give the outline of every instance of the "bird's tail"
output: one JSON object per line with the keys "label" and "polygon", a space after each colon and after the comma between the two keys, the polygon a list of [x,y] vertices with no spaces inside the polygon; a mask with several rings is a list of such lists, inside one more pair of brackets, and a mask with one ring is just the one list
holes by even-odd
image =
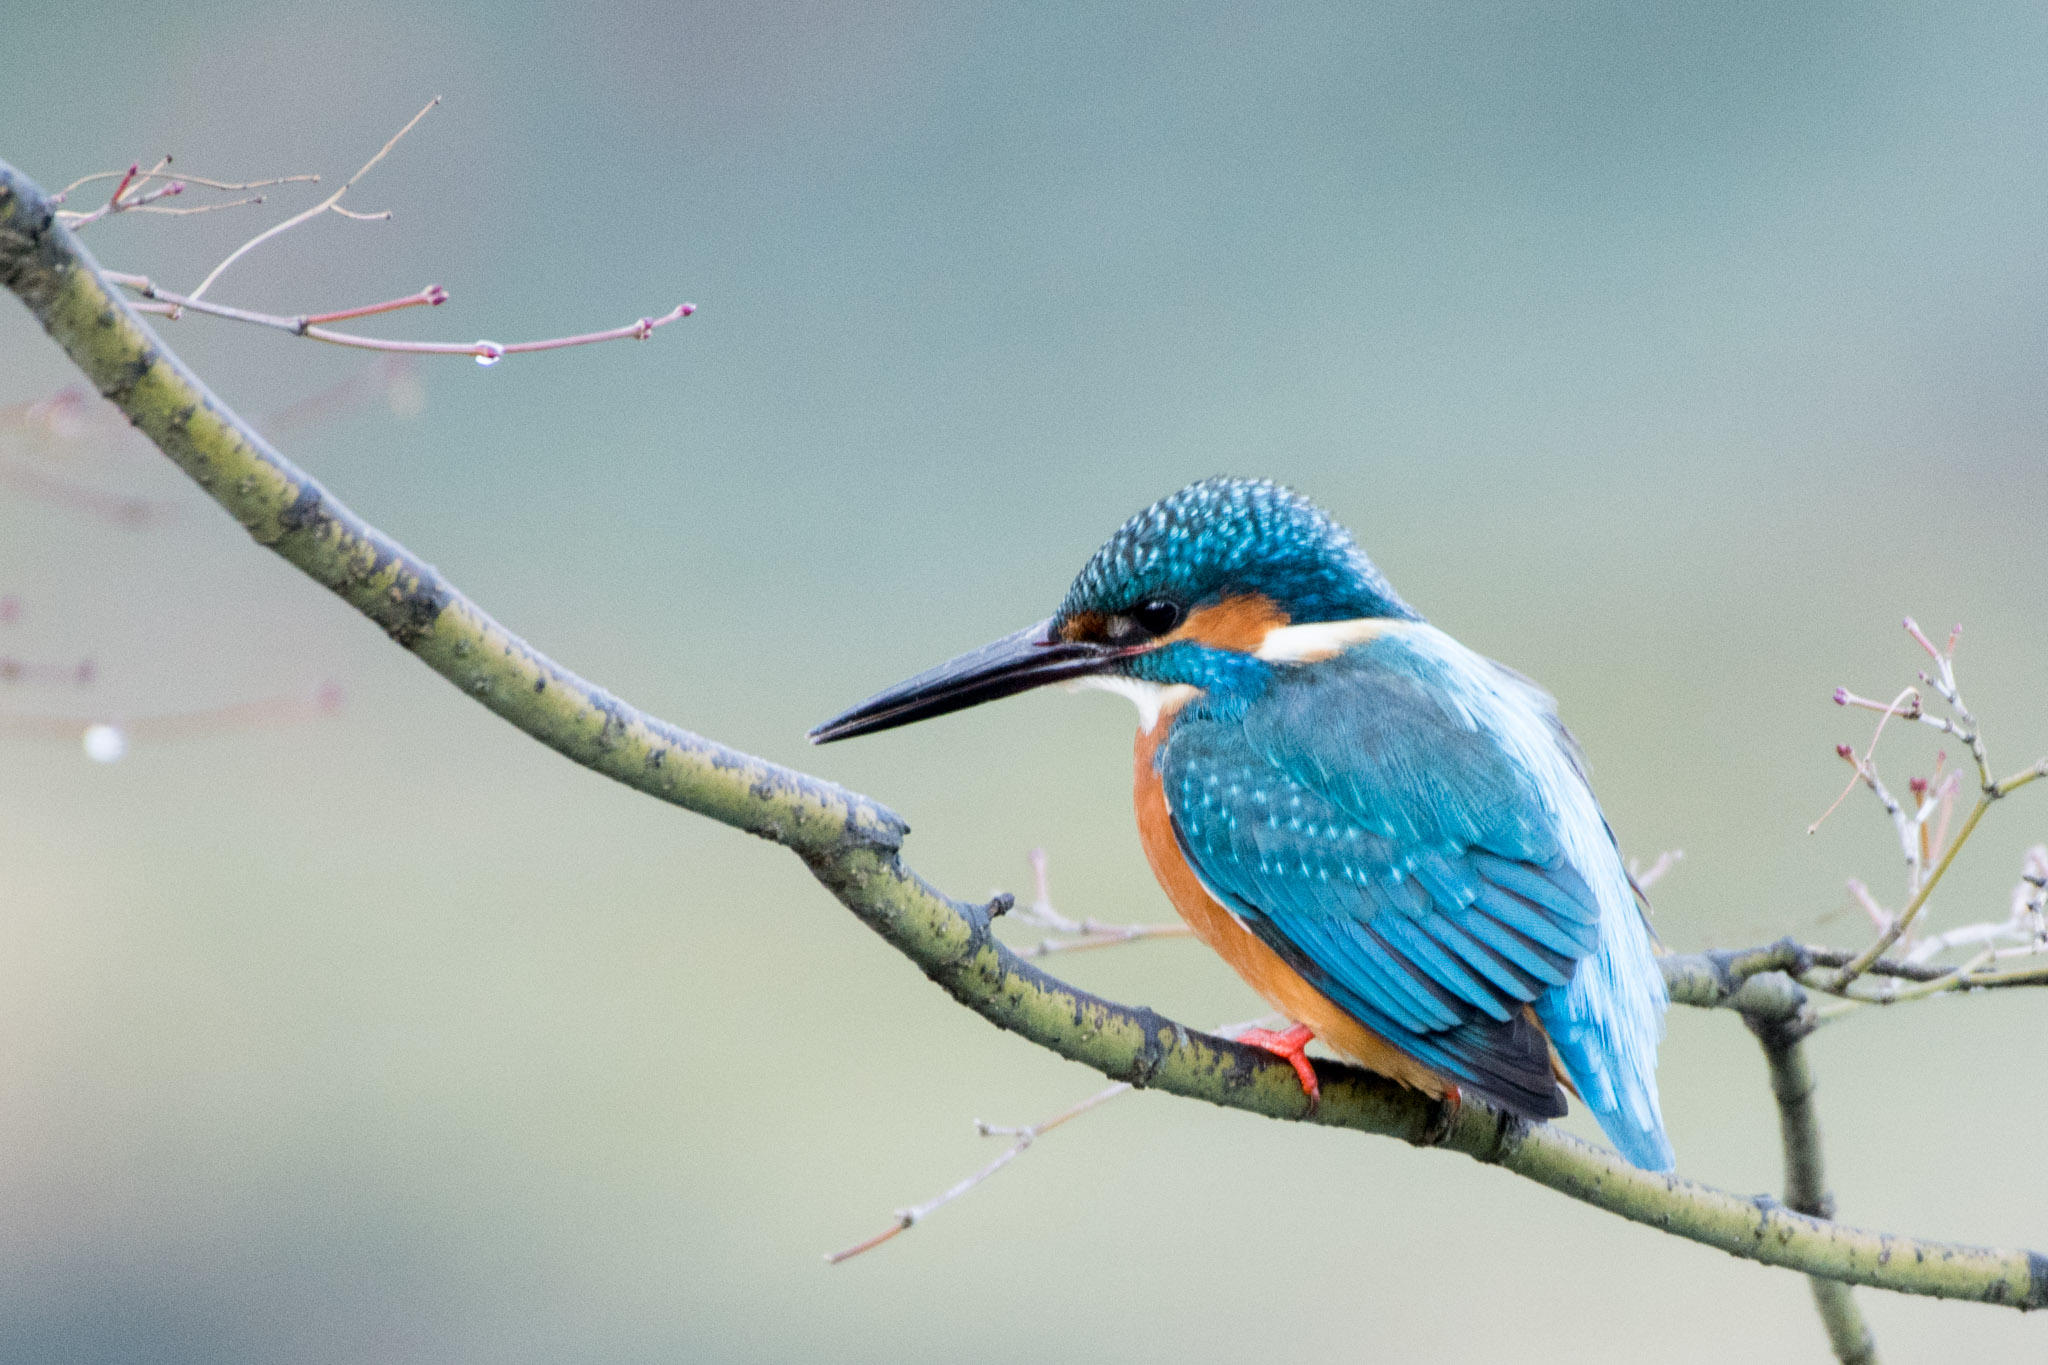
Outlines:
{"label": "bird's tail", "polygon": [[1632,902],[1619,916],[1603,906],[1599,949],[1579,965],[1570,982],[1547,991],[1537,1002],[1536,1011],[1577,1090],[1619,1152],[1638,1168],[1662,1172],[1674,1166],[1674,1153],[1662,1125],[1655,1071],[1667,997],[1662,976],[1651,950],[1647,928]]}

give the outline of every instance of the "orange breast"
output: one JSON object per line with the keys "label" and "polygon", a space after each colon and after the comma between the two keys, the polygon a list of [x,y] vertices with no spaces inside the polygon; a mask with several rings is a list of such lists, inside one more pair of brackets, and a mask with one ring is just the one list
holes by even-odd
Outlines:
{"label": "orange breast", "polygon": [[1354,1062],[1436,1098],[1447,1088],[1443,1079],[1357,1021],[1308,982],[1207,893],[1181,853],[1175,839],[1154,755],[1172,720],[1170,711],[1148,732],[1139,732],[1135,752],[1134,797],[1141,842],[1153,872],[1189,928],[1277,1011],[1309,1029],[1326,1045]]}

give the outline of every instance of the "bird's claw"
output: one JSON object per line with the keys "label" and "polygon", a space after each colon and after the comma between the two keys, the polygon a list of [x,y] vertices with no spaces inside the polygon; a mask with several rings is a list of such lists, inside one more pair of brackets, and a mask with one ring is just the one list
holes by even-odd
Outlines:
{"label": "bird's claw", "polygon": [[1320,1089],[1313,1065],[1304,1048],[1315,1037],[1309,1027],[1297,1025],[1282,1033],[1256,1028],[1245,1030],[1237,1035],[1237,1041],[1260,1049],[1288,1062],[1294,1070],[1309,1101],[1309,1112],[1314,1113],[1320,1105]]}

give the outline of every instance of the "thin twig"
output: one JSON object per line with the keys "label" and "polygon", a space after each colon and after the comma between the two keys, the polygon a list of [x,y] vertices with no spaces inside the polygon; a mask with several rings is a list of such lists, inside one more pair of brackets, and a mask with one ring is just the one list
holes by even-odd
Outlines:
{"label": "thin twig", "polygon": [[1865,884],[1859,878],[1847,878],[1846,886],[1861,907],[1871,919],[1875,928],[1880,932],[1889,927],[1895,917],[1878,903]]}
{"label": "thin twig", "polygon": [[216,266],[190,294],[192,300],[199,299],[228,268],[254,248],[296,226],[331,210],[351,219],[365,216],[337,208],[339,200],[440,102],[438,95],[431,100],[373,156],[352,175],[332,194],[314,206],[258,234],[238,247]]}
{"label": "thin twig", "polygon": [[[1876,940],[1841,969],[1827,989],[1845,995],[1850,985],[1912,928],[1930,896],[1992,803],[2048,773],[2048,757],[2003,781],[1993,781],[1980,726],[1960,696],[1954,670],[1954,655],[1962,627],[1953,628],[1945,648],[1936,646],[1909,616],[1901,625],[1933,662],[1934,672],[1919,675],[1954,712],[1955,720],[1921,715],[1917,700],[1910,709],[1900,709],[1915,690],[1909,688],[1885,709],[1866,755],[1860,761],[1846,745],[1837,749],[1881,798],[1905,845],[1911,889],[1908,904],[1881,926]],[[1936,801],[1922,800],[1916,814],[1907,818],[1878,781],[1871,759],[1884,726],[1896,714],[1933,725],[1968,745],[1979,772],[1980,795],[1951,842],[1945,838],[1951,804],[1945,790]],[[1925,821],[1939,810],[1942,821],[1940,835],[1930,842],[1924,838]],[[1923,876],[1922,854],[1937,848],[1941,849],[1932,871]],[[1835,698],[1839,704],[1868,704],[1839,689]]]}
{"label": "thin twig", "polygon": [[447,301],[448,295],[445,289],[438,285],[428,285],[415,294],[376,304],[318,314],[305,315],[302,321],[304,325],[321,324],[381,314],[419,306],[439,306]]}
{"label": "thin twig", "polygon": [[1064,940],[1048,938],[1033,946],[1018,950],[1021,957],[1040,958],[1059,953],[1110,947],[1146,939],[1191,936],[1192,930],[1183,922],[1114,924],[1087,918],[1075,920],[1057,910],[1050,896],[1047,857],[1043,849],[1033,849],[1026,855],[1034,877],[1034,900],[1011,911],[1013,921],[1049,928],[1055,932],[1075,936]]}
{"label": "thin twig", "polygon": [[272,436],[341,413],[362,402],[382,397],[398,417],[414,416],[424,406],[425,394],[415,372],[415,362],[407,357],[394,355],[372,360],[343,380],[256,419],[256,425]]}
{"label": "thin twig", "polygon": [[63,507],[132,529],[140,529],[170,515],[172,504],[138,496],[106,492],[51,475],[18,461],[0,459],[0,484],[39,501]]}
{"label": "thin twig", "polygon": [[[1860,779],[1875,795],[1894,826],[1908,869],[1909,894],[1918,890],[1923,868],[1918,822],[1907,814],[1879,777],[1873,761],[1877,746],[1886,725],[1895,716],[1917,716],[1917,693],[1908,687],[1888,706],[1878,708],[1882,713],[1865,754],[1859,758],[1851,745],[1843,744],[1836,747],[1837,755],[1851,766],[1856,775],[1828,810],[1809,827],[1808,834],[1814,833],[1842,802]],[[1837,703],[1846,705],[1851,695],[1839,688],[1835,695]],[[1901,707],[1909,698],[1916,703],[1911,711]]]}
{"label": "thin twig", "polygon": [[[316,183],[321,179],[318,174],[296,174],[244,182],[228,182],[180,173],[176,178],[189,184],[222,191],[238,191],[266,188],[293,183]],[[157,171],[137,174],[121,171],[110,171],[90,174],[79,178],[51,197],[51,203],[62,203],[71,191],[93,182],[106,179],[116,179],[133,174],[139,182],[160,177]],[[158,171],[173,159],[167,155],[158,164]]]}
{"label": "thin twig", "polygon": [[534,341],[506,344],[485,340],[466,343],[413,342],[341,332],[320,324],[325,320],[375,315],[418,306],[439,306],[449,296],[439,285],[430,285],[413,295],[376,304],[334,312],[288,316],[232,307],[162,289],[146,276],[109,271],[105,277],[161,307],[173,320],[185,309],[233,321],[260,326],[333,345],[391,353],[463,355],[474,357],[479,364],[490,365],[508,355],[552,350],[616,340],[646,340],[656,329],[695,313],[695,304],[683,303],[659,317],[643,317],[630,324],[601,331]]}
{"label": "thin twig", "polygon": [[1999,950],[2001,956],[2025,955],[2048,950],[2048,926],[2043,923],[2042,902],[2044,887],[2048,887],[2048,848],[2038,844],[2025,853],[2021,875],[2013,890],[2008,917],[2002,921],[1987,921],[1959,926],[1918,942],[1907,956],[1910,962],[1923,963],[1952,948],[1975,944],[1996,944],[2003,941],[2021,946]]}
{"label": "thin twig", "polygon": [[[995,1125],[976,1119],[973,1126],[981,1136],[1013,1137],[1014,1143],[991,1162],[925,1203],[896,1211],[890,1226],[861,1242],[824,1256],[827,1264],[837,1264],[874,1249],[928,1218],[934,1212],[968,1193],[1022,1155],[1039,1138],[1070,1121],[1137,1088],[1127,1081],[1109,1086],[1044,1121],[1025,1127]],[[1263,1019],[1230,1025],[1211,1031],[1218,1037],[1232,1038],[1264,1021]]]}
{"label": "thin twig", "polygon": [[95,681],[97,671],[95,661],[88,657],[75,664],[53,664],[0,655],[0,684],[63,685],[87,687]]}
{"label": "thin twig", "polygon": [[1936,671],[1933,676],[1921,675],[1953,710],[1960,725],[1934,717],[1927,722],[1961,740],[1970,750],[1979,772],[1980,787],[1987,789],[1992,785],[1990,763],[1981,735],[1981,728],[1960,697],[1953,668],[1954,655],[1962,629],[1960,622],[1952,629],[1946,648],[1936,648],[1909,615],[1901,624],[1933,661]]}
{"label": "thin twig", "polygon": [[178,216],[188,216],[252,205],[258,205],[266,202],[265,196],[257,195],[240,199],[210,203],[171,207],[137,203],[130,206],[131,211]]}
{"label": "thin twig", "polygon": [[[181,194],[187,187],[183,180],[171,180],[153,189],[144,189],[148,181],[159,178],[159,174],[171,159],[167,155],[147,172],[142,171],[139,163],[131,164],[127,171],[119,174],[120,179],[108,201],[97,209],[85,212],[58,210],[58,217],[76,232],[110,215],[142,208],[160,199]],[[156,208],[143,211],[170,212],[175,210]],[[132,197],[128,194],[132,185],[136,192]]]}
{"label": "thin twig", "polygon": [[313,690],[255,701],[127,718],[53,715],[0,714],[0,738],[57,738],[72,741],[84,735],[88,754],[100,762],[113,762],[126,755],[132,741],[155,743],[216,736],[335,715],[342,709],[346,695],[339,685],[329,680]]}
{"label": "thin twig", "polygon": [[[1911,980],[1930,980],[1938,978],[1947,969],[1929,964],[1917,964],[1894,958],[1879,958],[1868,967],[1865,974]],[[1805,950],[1814,968],[1841,968],[1856,957],[1855,951],[1822,947],[1810,947]]]}
{"label": "thin twig", "polygon": [[1659,853],[1646,869],[1632,859],[1628,870],[1638,892],[1646,892],[1662,880],[1685,856],[1683,849],[1670,849]]}
{"label": "thin twig", "polygon": [[1833,983],[1833,990],[1841,991],[1865,971],[1908,930],[1991,804],[2005,793],[1995,783],[1974,805],[1954,839],[1913,897],[1873,943],[1843,968]]}
{"label": "thin twig", "polygon": [[1146,939],[1190,937],[1193,929],[1182,923],[1136,924],[1121,926],[1107,926],[1091,920],[1083,922],[1089,937],[1066,940],[1044,939],[1037,944],[1017,950],[1020,957],[1035,959],[1061,953],[1083,951],[1118,946]]}
{"label": "thin twig", "polygon": [[1027,1128],[998,1128],[977,1120],[975,1126],[985,1137],[1000,1134],[1015,1136],[1014,1143],[986,1166],[925,1203],[897,1211],[890,1226],[870,1238],[824,1257],[828,1264],[838,1264],[879,1246],[911,1228],[941,1208],[969,1192],[1026,1152],[1038,1137],[1094,1108],[1134,1089],[1129,1083],[1116,1083],[1041,1123]]}

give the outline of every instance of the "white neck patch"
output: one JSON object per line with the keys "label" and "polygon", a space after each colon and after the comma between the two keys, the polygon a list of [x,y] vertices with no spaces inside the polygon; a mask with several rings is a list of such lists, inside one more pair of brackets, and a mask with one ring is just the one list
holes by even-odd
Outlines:
{"label": "white neck patch", "polygon": [[1124,696],[1137,707],[1140,730],[1148,732],[1156,727],[1163,713],[1176,709],[1199,694],[1200,689],[1187,684],[1164,684],[1113,674],[1092,674],[1075,679],[1065,685],[1071,691],[1099,690]]}

